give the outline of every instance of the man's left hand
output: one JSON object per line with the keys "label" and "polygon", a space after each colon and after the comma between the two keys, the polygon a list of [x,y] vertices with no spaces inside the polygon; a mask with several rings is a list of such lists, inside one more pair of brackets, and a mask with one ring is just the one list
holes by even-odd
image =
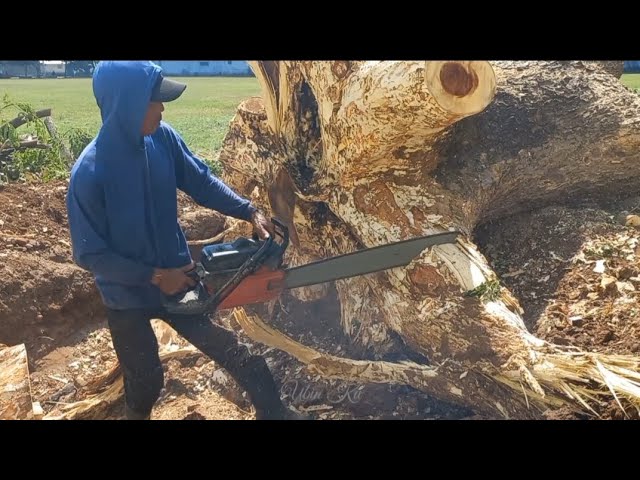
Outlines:
{"label": "man's left hand", "polygon": [[255,232],[261,240],[265,240],[275,233],[275,228],[272,222],[265,217],[259,210],[256,210],[251,218],[251,222],[253,226]]}

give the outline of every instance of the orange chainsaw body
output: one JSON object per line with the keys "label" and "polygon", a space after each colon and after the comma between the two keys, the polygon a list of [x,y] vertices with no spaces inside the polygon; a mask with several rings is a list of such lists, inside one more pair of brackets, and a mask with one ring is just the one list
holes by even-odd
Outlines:
{"label": "orange chainsaw body", "polygon": [[[283,290],[285,273],[280,269],[273,270],[263,265],[254,273],[244,278],[219,305],[217,309],[227,309],[244,305],[266,302],[277,298]],[[209,294],[215,294],[211,290]]]}

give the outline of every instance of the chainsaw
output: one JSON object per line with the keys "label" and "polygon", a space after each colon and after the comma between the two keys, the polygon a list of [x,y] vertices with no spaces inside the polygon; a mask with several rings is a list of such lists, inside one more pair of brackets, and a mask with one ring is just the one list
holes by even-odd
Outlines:
{"label": "chainsaw", "polygon": [[278,298],[284,290],[319,284],[380,271],[407,265],[425,249],[437,245],[455,242],[459,232],[452,231],[405,240],[374,247],[290,268],[282,262],[289,242],[288,228],[276,218],[271,218],[276,233],[261,241],[255,234],[252,238],[241,237],[231,242],[206,245],[202,248],[200,261],[187,274],[196,281],[196,285],[188,290],[165,298],[164,305],[168,312],[178,314],[198,315],[245,305],[265,302]]}

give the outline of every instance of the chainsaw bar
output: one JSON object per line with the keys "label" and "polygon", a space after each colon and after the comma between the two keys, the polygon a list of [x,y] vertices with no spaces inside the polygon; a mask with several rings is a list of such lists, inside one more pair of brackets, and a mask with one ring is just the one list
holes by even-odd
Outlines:
{"label": "chainsaw bar", "polygon": [[425,249],[432,246],[450,243],[454,243],[460,232],[445,232],[411,239],[383,245],[330,258],[291,268],[285,270],[284,288],[289,289],[318,284],[380,271],[407,265]]}

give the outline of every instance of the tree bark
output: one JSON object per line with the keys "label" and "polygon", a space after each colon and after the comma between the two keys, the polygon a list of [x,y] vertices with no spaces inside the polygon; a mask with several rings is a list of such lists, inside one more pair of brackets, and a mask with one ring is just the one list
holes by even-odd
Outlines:
{"label": "tree bark", "polygon": [[[483,414],[512,418],[537,418],[547,408],[563,405],[596,415],[600,407],[615,397],[623,408],[640,406],[639,358],[609,357],[552,345],[527,332],[518,301],[504,288],[472,241],[473,228],[484,222],[520,211],[590,193],[596,195],[623,188],[636,190],[640,174],[640,97],[626,89],[608,69],[595,62],[338,62],[257,62],[251,64],[262,87],[262,97],[242,102],[227,134],[220,157],[227,180],[240,191],[251,195],[295,230],[296,241],[286,262],[293,265],[416,236],[456,229],[465,234],[456,244],[430,248],[409,266],[337,282],[344,333],[382,354],[392,347],[391,330],[436,368],[418,379],[421,365],[411,370],[411,384],[438,397],[466,405]],[[317,298],[326,292],[326,286],[297,290],[299,298]],[[362,377],[351,371],[352,380],[373,381],[370,373]],[[391,377],[379,372],[379,382]]]}
{"label": "tree bark", "polygon": [[619,79],[620,79],[623,74],[624,70],[624,61],[596,61],[595,64],[602,68],[610,74]]}

